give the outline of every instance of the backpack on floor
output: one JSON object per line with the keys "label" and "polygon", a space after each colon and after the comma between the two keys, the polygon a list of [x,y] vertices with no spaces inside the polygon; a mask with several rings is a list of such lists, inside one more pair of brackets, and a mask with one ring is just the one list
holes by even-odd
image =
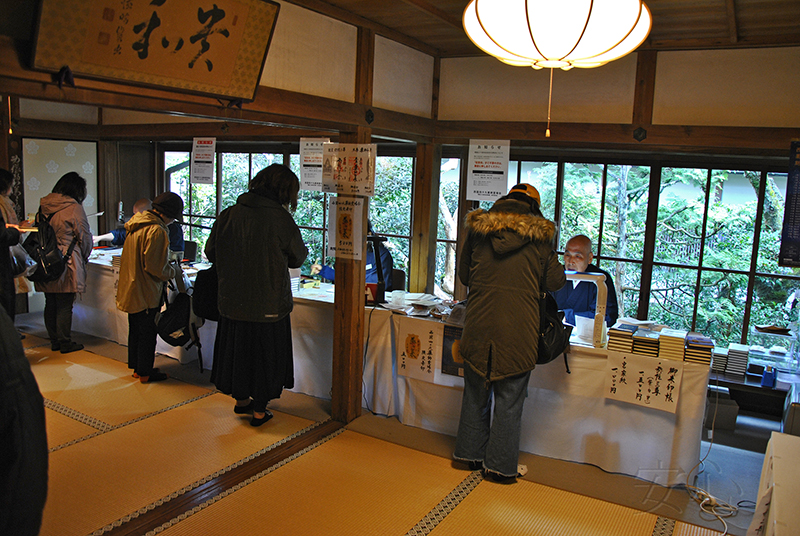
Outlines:
{"label": "backpack on floor", "polygon": [[30,281],[37,282],[47,282],[59,279],[64,272],[78,240],[79,236],[75,235],[65,255],[60,250],[56,233],[50,223],[54,214],[44,218],[40,207],[36,219],[38,232],[31,232],[23,243],[23,247],[37,265],[31,274],[27,276]]}
{"label": "backpack on floor", "polygon": [[[198,330],[204,323],[204,319],[195,315],[192,305],[192,287],[188,279],[181,269],[177,277],[165,286],[165,301],[166,307],[160,314],[157,324],[157,333],[164,341],[172,346],[183,347],[187,350],[193,346],[197,346],[200,371],[203,372],[202,348]],[[168,292],[166,287],[173,287],[172,292]]]}

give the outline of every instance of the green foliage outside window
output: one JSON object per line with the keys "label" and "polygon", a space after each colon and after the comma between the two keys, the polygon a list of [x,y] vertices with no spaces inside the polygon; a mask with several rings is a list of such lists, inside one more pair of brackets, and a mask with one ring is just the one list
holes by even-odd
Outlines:
{"label": "green foliage outside window", "polygon": [[[753,324],[796,325],[800,309],[794,306],[797,281],[780,276],[797,275],[797,270],[777,265],[783,219],[786,174],[767,174],[761,226],[756,226],[761,172],[662,167],[652,273],[648,303],[648,319],[676,328],[693,329],[713,337],[718,345],[750,340]],[[558,246],[561,251],[569,238],[582,233],[593,239],[597,263],[613,275],[623,316],[638,316],[651,172],[649,167],[617,164],[565,163]],[[376,233],[389,236],[386,243],[392,253],[396,267],[408,271],[410,246],[413,157],[378,157],[376,171],[375,195],[370,201],[370,218]],[[460,159],[443,159],[440,182],[435,283],[435,293],[443,297],[452,297],[456,273],[456,254]],[[216,185],[189,185],[189,152],[166,152],[165,159],[170,189],[185,198],[188,224],[184,226],[186,239],[197,241],[201,253],[217,212]],[[295,218],[311,253],[302,271],[309,274],[311,263],[320,261],[333,266],[334,259],[325,257],[328,194],[301,190]],[[267,153],[223,153],[220,210],[232,205],[258,169],[283,160],[283,155]],[[542,211],[547,219],[556,219],[557,162],[513,161],[508,183],[528,182],[540,191]],[[299,155],[291,155],[289,165],[299,175]],[[749,276],[755,252],[755,277]],[[480,202],[482,208],[491,208],[491,202]],[[749,326],[742,325],[749,309]]]}

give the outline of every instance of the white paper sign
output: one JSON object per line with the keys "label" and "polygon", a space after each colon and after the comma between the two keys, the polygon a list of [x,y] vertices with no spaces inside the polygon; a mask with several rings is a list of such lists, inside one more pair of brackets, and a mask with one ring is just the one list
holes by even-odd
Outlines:
{"label": "white paper sign", "polygon": [[343,194],[369,196],[374,195],[375,164],[376,160],[377,148],[376,144],[350,144],[324,143],[323,150],[322,191]]}
{"label": "white paper sign", "polygon": [[665,411],[675,413],[678,402],[683,370],[683,362],[674,360],[654,358],[630,353],[624,353],[609,351],[607,360],[605,389],[607,398]]}
{"label": "white paper sign", "polygon": [[364,204],[364,199],[352,197],[337,197],[330,199],[329,207],[328,240],[327,256],[332,257],[361,260],[364,238],[362,219]]}
{"label": "white paper sign", "polygon": [[468,166],[467,200],[494,201],[507,193],[508,185],[508,172],[510,152],[510,142],[506,140],[470,140]]}
{"label": "white paper sign", "polygon": [[216,138],[194,138],[191,160],[190,178],[191,184],[213,184],[213,180],[215,153],[215,148]]}
{"label": "white paper sign", "polygon": [[322,191],[323,143],[328,143],[330,138],[301,138],[300,143],[300,174],[301,184],[300,188],[303,190]]}
{"label": "white paper sign", "polygon": [[433,383],[435,379],[436,363],[436,357],[441,355],[442,341],[442,324],[425,320],[403,316],[399,316],[394,323],[395,329],[396,366],[398,375],[409,377]]}

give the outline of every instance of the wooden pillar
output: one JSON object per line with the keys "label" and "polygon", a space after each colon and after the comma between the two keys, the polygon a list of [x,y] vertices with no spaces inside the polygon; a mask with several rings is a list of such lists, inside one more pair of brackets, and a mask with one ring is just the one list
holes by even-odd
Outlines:
{"label": "wooden pillar", "polygon": [[425,144],[417,144],[413,197],[411,259],[408,277],[410,292],[420,292],[433,293],[434,283],[437,239],[439,191],[441,164],[441,145]]}
{"label": "wooden pillar", "polygon": [[[332,418],[337,421],[347,423],[361,415],[364,329],[365,309],[365,254],[360,260],[337,258],[335,264],[334,322],[333,339],[332,394]],[[341,133],[340,143],[369,143],[372,130],[360,127],[356,133]],[[366,252],[366,235],[369,198],[361,198],[365,200],[362,221],[363,236],[362,251]],[[339,198],[353,198],[354,196],[338,195]]]}
{"label": "wooden pillar", "polygon": [[[365,304],[365,254],[361,260],[337,259],[335,265],[334,321],[332,369],[332,419],[346,424],[361,415]],[[359,27],[358,33],[357,64],[355,86],[357,104],[363,104],[366,111],[372,104],[372,94],[374,63],[374,31]],[[354,132],[340,132],[339,143],[371,144],[371,129],[362,124],[356,127]],[[362,225],[364,237],[361,250],[366,252],[366,233],[370,199],[365,198]],[[341,198],[353,197],[341,195]]]}

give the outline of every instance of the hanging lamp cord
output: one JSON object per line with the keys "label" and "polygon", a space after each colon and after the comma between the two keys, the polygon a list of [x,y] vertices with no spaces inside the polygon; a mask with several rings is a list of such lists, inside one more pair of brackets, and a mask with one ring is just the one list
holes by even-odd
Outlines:
{"label": "hanging lamp cord", "polygon": [[550,68],[550,81],[549,90],[548,105],[547,122],[547,126],[545,135],[548,139],[550,136],[550,132],[551,106],[552,94],[553,72],[553,68]]}

